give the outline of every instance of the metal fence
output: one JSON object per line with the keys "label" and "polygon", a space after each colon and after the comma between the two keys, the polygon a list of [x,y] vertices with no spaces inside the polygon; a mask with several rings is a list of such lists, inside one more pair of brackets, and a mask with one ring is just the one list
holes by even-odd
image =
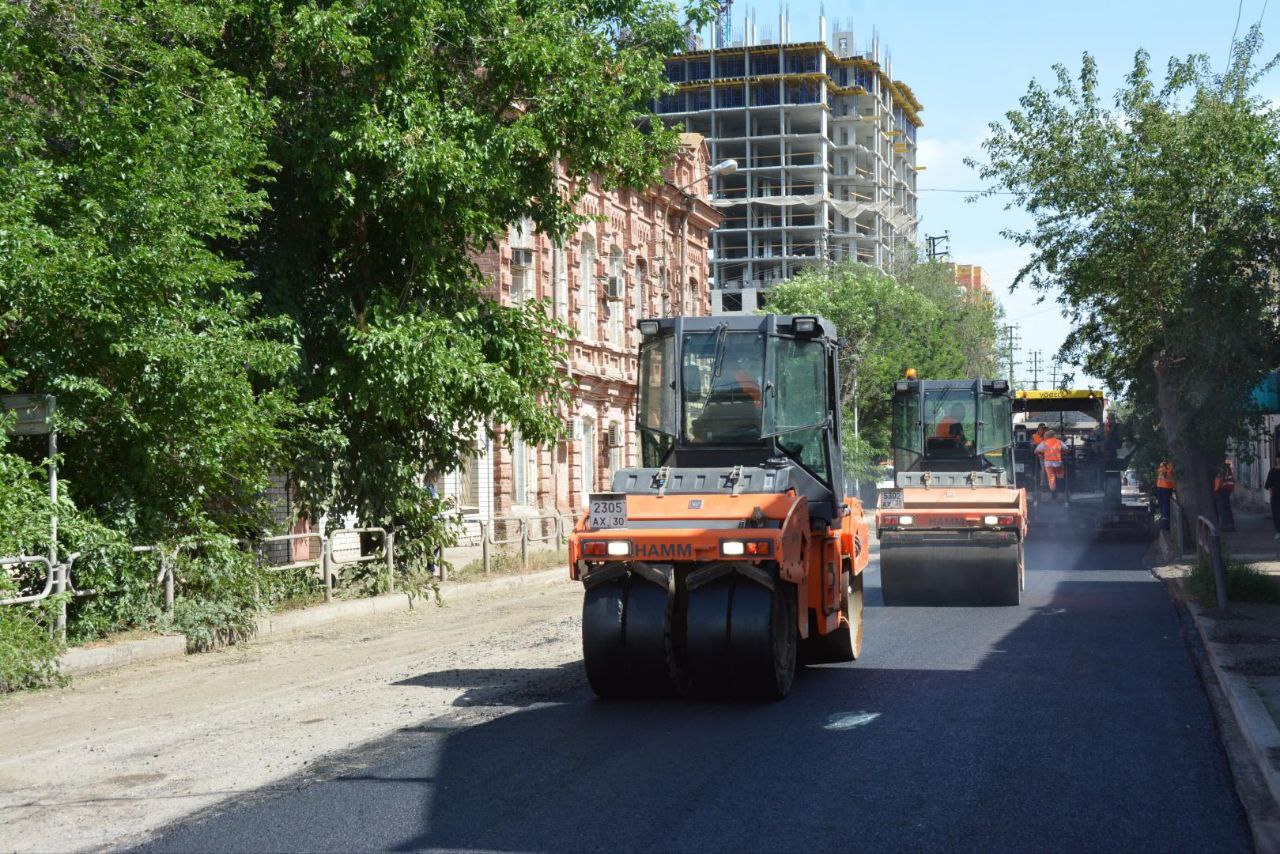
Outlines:
{"label": "metal fence", "polygon": [[[395,591],[395,531],[383,527],[333,529],[325,535],[314,532],[265,537],[257,540],[186,540],[167,547],[159,544],[131,546],[131,553],[156,556],[155,585],[163,589],[163,612],[173,612],[180,556],[215,545],[234,545],[253,554],[260,568],[274,573],[314,567],[323,586],[325,601],[330,602],[343,567],[384,560],[388,590]],[[521,568],[528,569],[531,546],[554,544],[562,548],[578,517],[568,513],[545,513],[527,516],[498,516],[490,520],[462,518],[459,545],[481,546],[483,572],[492,572],[493,551],[505,547],[519,551]],[[44,565],[44,582],[35,590],[0,600],[0,606],[33,604],[68,591],[75,597],[98,595],[96,590],[78,590],[73,583],[73,567],[80,554],[76,552],[55,563],[47,556],[0,557],[0,572],[31,565]],[[56,634],[65,642],[67,609],[65,601],[58,608]],[[306,555],[299,555],[304,542]],[[374,547],[365,550],[371,538]]]}
{"label": "metal fence", "polygon": [[1205,516],[1199,515],[1196,524],[1196,546],[1198,558],[1208,558],[1212,567],[1215,581],[1217,603],[1219,607],[1226,607],[1228,603],[1225,578],[1225,565],[1220,534],[1216,525]]}
{"label": "metal fence", "polygon": [[464,534],[459,539],[459,545],[480,546],[482,567],[485,574],[492,571],[494,551],[504,546],[519,551],[521,569],[528,569],[531,546],[554,543],[558,547],[563,547],[577,520],[577,515],[564,513],[545,513],[534,515],[517,515],[497,516],[490,520],[464,517],[461,521],[464,527]]}
{"label": "metal fence", "polygon": [[[388,589],[394,591],[395,539],[393,531],[381,527],[352,529],[335,529],[322,537],[318,532],[267,537],[257,540],[184,540],[173,546],[149,545],[131,546],[132,554],[154,554],[157,560],[154,584],[163,588],[164,613],[171,613],[174,605],[177,568],[180,555],[213,545],[235,545],[254,554],[259,566],[266,571],[277,572],[315,567],[323,587],[326,602],[332,601],[334,589],[342,567],[385,560]],[[0,572],[32,565],[44,565],[44,582],[35,590],[0,600],[0,606],[34,604],[65,592],[77,597],[97,595],[97,591],[89,589],[81,590],[74,587],[72,570],[80,554],[74,553],[55,563],[46,556],[26,556],[0,557]],[[67,609],[65,600],[59,605],[55,632],[65,642]],[[302,542],[319,544],[319,555],[299,558],[296,545]],[[333,549],[335,539],[356,537],[356,548]],[[378,546],[366,553],[363,535],[377,535]],[[284,562],[273,561],[273,555],[283,545]]]}

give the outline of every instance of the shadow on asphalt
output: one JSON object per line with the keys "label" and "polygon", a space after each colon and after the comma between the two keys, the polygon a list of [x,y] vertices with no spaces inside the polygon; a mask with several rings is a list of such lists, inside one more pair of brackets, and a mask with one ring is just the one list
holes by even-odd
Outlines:
{"label": "shadow on asphalt", "polygon": [[554,699],[585,680],[580,662],[573,662],[556,668],[488,668],[456,669],[430,672],[392,683],[401,687],[443,688],[464,691],[452,704],[459,707],[494,706],[526,706]]}
{"label": "shadow on asphalt", "polygon": [[1251,839],[1171,605],[1160,585],[1132,568],[1141,549],[1029,544],[1028,565],[1052,566],[1055,574],[1030,579],[1030,604],[1020,609],[868,608],[867,645],[861,662],[805,670],[787,701],[769,704],[690,702],[603,702],[591,698],[579,663],[543,671],[462,670],[425,674],[397,684],[466,688],[469,705],[513,704],[502,692],[510,683],[557,684],[568,675],[574,686],[488,723],[400,737],[394,755],[383,744],[360,748],[385,761],[272,800],[259,801],[178,829],[154,843],[155,850],[610,850],[1124,850],[1250,850]]}

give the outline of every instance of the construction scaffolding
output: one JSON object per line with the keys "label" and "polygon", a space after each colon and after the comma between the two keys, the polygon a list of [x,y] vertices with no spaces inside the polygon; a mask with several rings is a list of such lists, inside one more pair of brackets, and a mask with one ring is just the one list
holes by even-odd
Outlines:
{"label": "construction scaffolding", "polygon": [[828,35],[825,17],[819,19],[819,41],[787,43],[791,24],[785,12],[779,19],[780,42],[762,43],[757,24],[747,18],[736,44],[718,46],[719,30],[713,34],[713,48],[674,55],[666,65],[667,77],[678,89],[652,105],[664,121],[706,136],[714,162],[733,158],[740,166],[734,174],[713,177],[712,202],[726,217],[713,236],[711,271],[713,312],[721,313],[750,312],[763,305],[766,289],[809,265],[852,259],[890,270],[899,251],[914,251],[917,224],[916,141],[922,107],[907,84],[895,80],[875,38],[862,52],[855,51],[853,32],[842,28]]}

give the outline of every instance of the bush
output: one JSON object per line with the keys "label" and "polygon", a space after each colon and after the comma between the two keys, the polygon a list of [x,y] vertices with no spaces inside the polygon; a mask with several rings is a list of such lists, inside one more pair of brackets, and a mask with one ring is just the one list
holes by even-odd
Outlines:
{"label": "bush", "polygon": [[[1228,600],[1235,602],[1280,603],[1280,579],[1262,572],[1250,565],[1228,559],[1225,568],[1225,578]],[[1201,604],[1212,606],[1217,604],[1216,585],[1211,563],[1207,558],[1202,558],[1193,568],[1187,583],[1188,589]]]}
{"label": "bush", "polygon": [[9,606],[0,607],[0,693],[49,685],[63,681],[57,670],[57,661],[61,648],[49,629],[53,622],[56,611],[56,600],[45,600],[35,607]]}

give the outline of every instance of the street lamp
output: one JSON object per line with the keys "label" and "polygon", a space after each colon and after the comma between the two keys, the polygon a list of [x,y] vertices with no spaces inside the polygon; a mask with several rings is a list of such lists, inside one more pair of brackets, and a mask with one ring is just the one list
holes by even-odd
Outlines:
{"label": "street lamp", "polygon": [[[692,208],[693,197],[686,193],[687,189],[703,179],[698,178],[676,189],[686,195],[685,210],[681,220],[680,257],[678,272],[677,293],[683,293],[688,242],[687,223],[689,214]],[[738,162],[730,157],[710,167],[707,174],[707,178],[732,174],[738,170]]]}
{"label": "street lamp", "polygon": [[[734,159],[726,159],[714,165],[708,170],[707,177],[711,177],[732,174],[736,172],[738,168],[738,162]],[[689,187],[703,179],[698,178],[678,188],[679,192],[683,192]]]}

